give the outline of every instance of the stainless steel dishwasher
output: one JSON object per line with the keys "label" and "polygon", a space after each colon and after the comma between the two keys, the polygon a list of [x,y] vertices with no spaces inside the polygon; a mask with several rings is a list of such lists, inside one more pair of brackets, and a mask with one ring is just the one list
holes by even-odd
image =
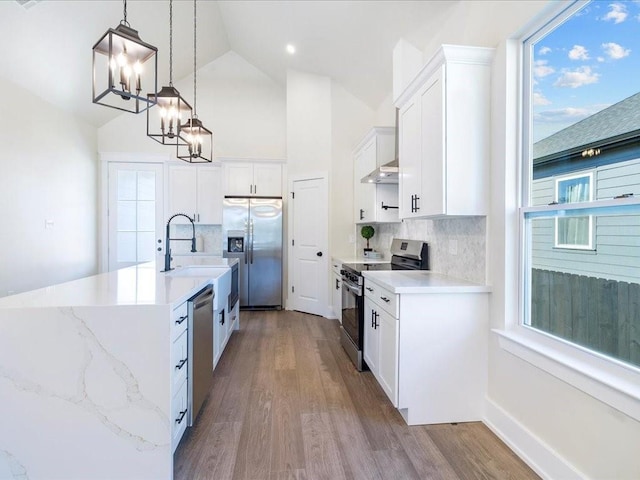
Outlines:
{"label": "stainless steel dishwasher", "polygon": [[188,301],[189,335],[188,353],[191,359],[188,371],[189,393],[189,426],[193,425],[212,385],[213,333],[213,307],[214,291],[212,286],[208,286]]}

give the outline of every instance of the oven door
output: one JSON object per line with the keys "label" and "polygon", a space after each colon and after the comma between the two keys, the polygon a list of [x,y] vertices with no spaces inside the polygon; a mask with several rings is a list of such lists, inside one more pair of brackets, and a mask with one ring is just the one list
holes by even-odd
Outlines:
{"label": "oven door", "polygon": [[342,327],[349,338],[353,343],[357,350],[361,352],[363,345],[363,329],[364,301],[363,296],[357,286],[353,286],[343,276],[342,283]]}

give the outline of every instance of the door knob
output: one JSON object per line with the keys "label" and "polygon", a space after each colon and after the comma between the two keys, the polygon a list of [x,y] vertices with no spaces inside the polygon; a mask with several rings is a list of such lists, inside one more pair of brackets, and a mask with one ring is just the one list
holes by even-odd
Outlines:
{"label": "door knob", "polygon": [[322,257],[323,253],[322,255],[322,252],[317,252],[317,254],[315,254],[319,257]]}

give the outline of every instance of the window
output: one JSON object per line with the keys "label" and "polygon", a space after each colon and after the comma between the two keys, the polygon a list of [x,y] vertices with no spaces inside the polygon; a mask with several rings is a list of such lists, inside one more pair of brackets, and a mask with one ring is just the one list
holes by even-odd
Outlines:
{"label": "window", "polygon": [[640,2],[576,2],[523,42],[523,147],[522,196],[520,214],[523,250],[522,258],[523,326],[531,331],[550,336],[587,353],[633,366],[640,366],[640,241],[640,115],[640,87],[627,79],[637,77],[637,66],[640,61],[640,37],[637,32]]}
{"label": "window", "polygon": [[[592,249],[592,237],[593,221],[592,216],[583,216],[585,217],[555,218],[555,247],[560,248],[585,249]],[[576,175],[557,178],[555,181],[555,202],[559,204],[571,203],[590,202],[592,199],[592,174],[585,175]]]}

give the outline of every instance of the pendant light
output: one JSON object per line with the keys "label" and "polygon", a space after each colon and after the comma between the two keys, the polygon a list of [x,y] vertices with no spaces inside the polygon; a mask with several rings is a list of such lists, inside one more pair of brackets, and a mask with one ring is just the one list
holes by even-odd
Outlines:
{"label": "pendant light", "polygon": [[127,1],[123,0],[124,8],[124,18],[115,29],[109,29],[93,47],[93,103],[134,113],[141,113],[155,104],[155,100],[150,100],[145,94],[141,94],[143,86],[157,94],[157,48],[142,41],[139,36],[137,31],[131,27],[127,20]]}
{"label": "pendant light", "polygon": [[192,108],[184,99],[173,85],[172,80],[172,61],[173,57],[172,52],[172,21],[173,17],[172,4],[172,0],[169,1],[169,86],[163,86],[157,95],[153,93],[148,95],[148,100],[157,104],[157,108],[153,110],[147,108],[147,136],[164,145],[168,145],[175,146],[181,143],[186,145],[186,140],[183,133],[180,137],[180,126],[183,120],[192,116]]}
{"label": "pendant light", "polygon": [[177,150],[177,157],[189,163],[208,163],[212,162],[213,156],[213,133],[204,126],[197,116],[197,51],[196,47],[197,41],[197,21],[196,0],[194,0],[194,101],[193,114],[180,128],[182,136],[187,139],[187,145],[178,145]]}

